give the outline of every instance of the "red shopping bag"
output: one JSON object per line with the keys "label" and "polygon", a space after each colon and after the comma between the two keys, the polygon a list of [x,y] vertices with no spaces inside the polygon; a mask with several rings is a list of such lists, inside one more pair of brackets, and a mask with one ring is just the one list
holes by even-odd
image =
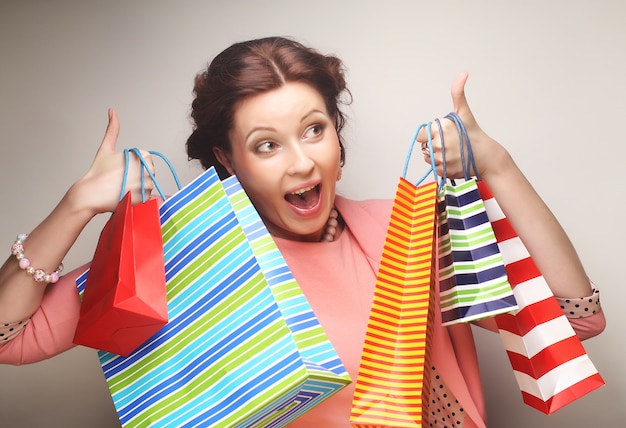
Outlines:
{"label": "red shopping bag", "polygon": [[[165,282],[164,260],[158,201],[153,199],[133,205],[130,193],[125,194],[103,229],[98,242],[89,272],[74,338],[74,343],[125,356],[131,353],[167,323],[168,317]],[[134,149],[126,150],[127,170],[129,152],[134,152],[145,163],[139,152]]]}
{"label": "red shopping bag", "polygon": [[[516,312],[497,315],[495,319],[525,403],[546,414],[550,414],[603,385],[604,381],[594,366],[540,271],[488,188],[486,182],[478,180],[478,189],[494,232],[504,263],[508,279],[519,308]],[[467,132],[458,115],[451,113],[448,117],[456,123],[462,140],[467,144],[468,155],[464,170],[476,169]]]}
{"label": "red shopping bag", "polygon": [[509,280],[520,308],[516,313],[499,315],[495,318],[519,387],[525,403],[546,414],[550,414],[569,404],[605,384],[602,378],[593,364],[542,275],[523,244],[493,197],[485,182],[480,181],[478,185],[504,259]]}

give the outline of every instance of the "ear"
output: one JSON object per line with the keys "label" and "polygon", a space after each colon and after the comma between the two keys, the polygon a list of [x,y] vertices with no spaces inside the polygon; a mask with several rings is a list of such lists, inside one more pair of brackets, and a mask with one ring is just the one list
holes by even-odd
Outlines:
{"label": "ear", "polygon": [[342,156],[344,152],[344,148],[342,144],[340,142],[339,144],[339,150],[340,154],[339,163],[339,168],[337,177],[337,181],[340,181],[342,177],[342,174],[344,163],[343,159],[342,161]]}
{"label": "ear", "polygon": [[235,175],[235,171],[233,167],[232,162],[231,154],[227,152],[220,147],[213,147],[213,151],[216,158],[224,167],[231,175]]}

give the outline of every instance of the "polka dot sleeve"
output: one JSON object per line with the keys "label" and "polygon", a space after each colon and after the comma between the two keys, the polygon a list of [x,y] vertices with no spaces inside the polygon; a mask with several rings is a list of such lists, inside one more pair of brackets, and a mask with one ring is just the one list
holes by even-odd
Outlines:
{"label": "polka dot sleeve", "polygon": [[563,310],[567,318],[582,318],[596,314],[600,311],[600,299],[599,290],[592,283],[592,295],[579,298],[565,298],[555,297]]}
{"label": "polka dot sleeve", "polygon": [[24,327],[28,324],[28,320],[24,321],[20,321],[11,323],[0,324],[0,345],[14,338],[21,332],[22,332]]}

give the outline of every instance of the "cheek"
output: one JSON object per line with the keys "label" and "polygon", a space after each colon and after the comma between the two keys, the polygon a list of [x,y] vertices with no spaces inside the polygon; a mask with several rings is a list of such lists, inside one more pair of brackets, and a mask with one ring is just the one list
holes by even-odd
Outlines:
{"label": "cheek", "polygon": [[266,174],[264,174],[264,169],[251,157],[246,154],[246,153],[239,150],[233,151],[232,161],[235,172],[239,180],[244,187],[245,188],[253,186],[256,183],[266,180]]}
{"label": "cheek", "polygon": [[279,194],[279,175],[271,168],[262,168],[257,165],[245,165],[240,170],[237,176],[242,186],[245,190],[250,198],[257,206],[267,204],[271,198]]}
{"label": "cheek", "polygon": [[241,184],[250,200],[261,217],[266,220],[267,214],[274,211],[272,207],[276,204],[272,201],[273,193],[269,191],[267,187],[259,186],[257,181],[247,182],[241,178],[240,180]]}
{"label": "cheek", "polygon": [[340,165],[341,157],[341,153],[338,141],[335,140],[330,142],[323,152],[319,158],[319,163],[324,165],[324,168],[331,173],[335,175],[339,174],[341,170]]}

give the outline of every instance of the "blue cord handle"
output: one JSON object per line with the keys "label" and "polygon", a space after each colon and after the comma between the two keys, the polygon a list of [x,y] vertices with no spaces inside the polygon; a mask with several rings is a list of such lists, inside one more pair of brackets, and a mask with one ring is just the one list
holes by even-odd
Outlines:
{"label": "blue cord handle", "polygon": [[[129,156],[130,152],[134,153],[139,160],[142,166],[142,173],[145,168],[148,173],[154,185],[162,199],[166,199],[165,195],[157,181],[156,178],[148,166],[146,161],[138,148],[133,148],[129,149],[124,149],[125,161],[125,166],[120,197],[120,201],[124,197],[128,173],[129,163]],[[172,164],[166,156],[159,152],[155,151],[150,151],[147,153],[160,157],[167,164],[173,176],[179,191],[182,187],[182,186],[177,174]],[[145,202],[145,177],[143,173],[141,175],[141,184],[142,202]]]}
{"label": "blue cord handle", "polygon": [[447,179],[447,169],[445,150],[444,137],[442,128],[440,120],[436,117],[435,120],[436,124],[437,122],[439,135],[440,136],[442,155],[442,176],[440,182],[439,189],[440,193],[443,189]]}
{"label": "blue cord handle", "polygon": [[[471,179],[471,173],[473,168],[477,180],[480,180],[468,134],[466,129],[459,115],[455,112],[451,112],[444,117],[450,120],[456,125],[459,134],[461,161],[465,180]],[[431,127],[432,123],[428,122],[419,126],[414,136],[408,152],[402,176],[406,178],[408,168],[414,146],[417,140],[417,136],[422,129],[427,126],[428,145],[431,162],[431,167],[418,181],[415,185],[419,185],[432,171],[436,182],[438,178],[437,174],[432,143],[432,131]],[[438,127],[438,130],[441,143],[442,157],[442,174],[438,191],[442,190],[447,180],[447,169],[444,137],[440,119],[434,119]],[[467,150],[467,161],[465,158],[465,147]]]}
{"label": "blue cord handle", "polygon": [[428,145],[431,163],[431,167],[429,169],[415,184],[416,186],[425,180],[428,175],[432,172],[436,182],[437,180],[436,165],[435,165],[433,148],[432,145],[432,132],[431,128],[432,122],[427,122],[429,123],[422,124],[418,127],[414,135],[405,161],[405,165],[403,171],[402,177],[406,178],[407,173],[409,164],[412,156],[412,152],[416,142],[417,142],[417,136],[423,127],[427,127]]}

